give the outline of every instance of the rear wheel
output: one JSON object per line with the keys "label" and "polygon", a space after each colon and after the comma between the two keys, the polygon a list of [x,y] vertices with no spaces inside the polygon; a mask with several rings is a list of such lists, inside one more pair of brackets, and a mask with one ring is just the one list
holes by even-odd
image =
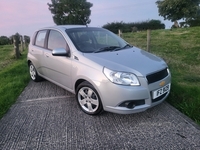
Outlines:
{"label": "rear wheel", "polygon": [[38,82],[42,80],[42,78],[38,75],[37,71],[32,63],[30,63],[29,66],[29,70],[30,76],[33,81]]}
{"label": "rear wheel", "polygon": [[86,82],[81,83],[78,87],[76,93],[76,98],[79,105],[82,110],[86,113],[90,115],[96,115],[101,113],[102,111],[103,113],[103,109],[102,105],[101,100],[96,90],[90,83],[85,81]]}

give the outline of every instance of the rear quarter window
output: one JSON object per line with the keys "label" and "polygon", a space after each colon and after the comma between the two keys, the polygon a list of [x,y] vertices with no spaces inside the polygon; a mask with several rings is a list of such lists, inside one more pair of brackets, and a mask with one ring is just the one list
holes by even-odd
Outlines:
{"label": "rear quarter window", "polygon": [[47,30],[41,30],[43,31],[39,31],[36,36],[35,43],[36,46],[44,47],[46,34],[47,32]]}

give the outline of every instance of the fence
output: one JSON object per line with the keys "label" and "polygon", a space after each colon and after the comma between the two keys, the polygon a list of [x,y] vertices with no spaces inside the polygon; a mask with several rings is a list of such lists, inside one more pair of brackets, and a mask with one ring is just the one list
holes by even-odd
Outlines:
{"label": "fence", "polygon": [[[18,60],[20,57],[22,51],[23,53],[24,49],[26,49],[28,46],[28,40],[24,35],[24,39],[23,36],[21,36],[17,34],[13,36],[13,40],[15,55]],[[20,49],[19,47],[20,45]],[[21,52],[20,51],[21,49]]]}
{"label": "fence", "polygon": [[[151,34],[151,30],[147,30],[147,51],[150,52],[150,48]],[[123,34],[121,30],[119,28],[118,32],[118,36],[123,37]]]}

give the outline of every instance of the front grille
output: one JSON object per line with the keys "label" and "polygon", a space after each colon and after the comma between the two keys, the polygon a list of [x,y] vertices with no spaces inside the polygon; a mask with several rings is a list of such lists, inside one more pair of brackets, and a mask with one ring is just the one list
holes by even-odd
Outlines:
{"label": "front grille", "polygon": [[146,76],[148,83],[149,84],[156,82],[163,79],[164,78],[168,76],[168,72],[166,67],[165,69],[160,71]]}

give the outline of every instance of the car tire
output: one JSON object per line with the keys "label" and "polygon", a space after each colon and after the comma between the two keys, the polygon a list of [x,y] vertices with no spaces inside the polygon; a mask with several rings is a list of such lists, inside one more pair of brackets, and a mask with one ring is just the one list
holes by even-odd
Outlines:
{"label": "car tire", "polygon": [[35,67],[31,62],[29,65],[29,70],[30,76],[33,81],[38,82],[42,80],[42,77],[39,76]]}
{"label": "car tire", "polygon": [[76,94],[76,99],[78,103],[78,104],[83,111],[87,114],[92,115],[97,115],[103,112],[103,108],[101,100],[97,91],[96,90],[89,82],[85,81],[83,82],[77,87]]}

